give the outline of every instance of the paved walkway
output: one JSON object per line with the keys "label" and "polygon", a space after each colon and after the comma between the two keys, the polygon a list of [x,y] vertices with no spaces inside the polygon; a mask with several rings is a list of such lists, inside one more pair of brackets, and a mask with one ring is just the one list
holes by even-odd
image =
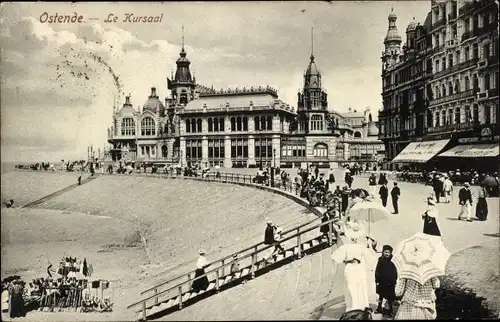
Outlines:
{"label": "paved walkway", "polygon": [[[342,273],[335,274],[337,267],[333,265],[330,256],[331,248],[299,260],[247,283],[208,298],[182,310],[162,318],[162,320],[220,320],[281,319],[338,319],[346,309],[343,297],[345,286]],[[421,231],[423,226],[421,215],[426,208],[425,200],[431,192],[431,187],[404,182],[399,184],[402,192],[399,215],[393,215],[387,220],[371,224],[371,235],[378,240],[380,249],[385,243],[394,246],[401,240]],[[445,245],[453,253],[484,242],[492,240],[490,234],[498,233],[499,221],[499,210],[498,199],[488,199],[490,216],[486,222],[475,222],[457,221],[459,208],[456,195],[459,189],[456,189],[453,203],[436,205],[440,212],[439,223]],[[367,178],[356,177],[354,187],[367,188],[369,183]],[[375,315],[373,319],[381,319],[381,315]]]}

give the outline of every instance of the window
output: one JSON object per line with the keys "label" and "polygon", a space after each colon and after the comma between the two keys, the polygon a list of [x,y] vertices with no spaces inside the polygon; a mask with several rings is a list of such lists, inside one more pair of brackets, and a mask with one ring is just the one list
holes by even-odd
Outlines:
{"label": "window", "polygon": [[202,157],[202,141],[200,140],[186,140],[186,159],[192,161],[199,161]]}
{"label": "window", "polygon": [[453,66],[453,56],[454,55],[450,54],[448,56],[448,68],[454,67]]}
{"label": "window", "polygon": [[244,116],[242,120],[243,124],[243,131],[248,131],[248,119],[245,115],[245,118]]}
{"label": "window", "polygon": [[489,73],[485,73],[484,78],[484,90],[489,90],[490,88],[490,75]]}
{"label": "window", "polygon": [[241,117],[237,117],[236,120],[236,127],[237,131],[242,131],[242,121]]}
{"label": "window", "polygon": [[467,123],[471,122],[472,119],[471,110],[470,106],[466,106],[465,109],[465,123]]}
{"label": "window", "polygon": [[241,159],[242,158],[247,158],[248,156],[248,140],[246,139],[232,139],[231,142],[231,158]]}
{"label": "window", "polygon": [[168,156],[168,150],[166,145],[162,145],[161,150],[162,156],[163,158],[167,158]]}
{"label": "window", "polygon": [[[475,124],[476,123],[479,121],[479,109],[477,104],[475,104],[473,105],[472,116],[472,120]],[[487,108],[488,107],[485,107],[485,112]]]}
{"label": "window", "polygon": [[187,119],[185,120],[186,126],[186,132],[189,133],[191,132],[191,123],[189,119]]}
{"label": "window", "polygon": [[224,139],[217,139],[213,140],[208,140],[208,159],[217,159],[221,159],[225,158],[225,144]]}
{"label": "window", "polygon": [[208,118],[208,132],[213,132],[213,122],[212,118]]}
{"label": "window", "polygon": [[267,130],[271,130],[273,129],[272,122],[272,116],[267,116]]}
{"label": "window", "polygon": [[453,85],[451,81],[449,82],[448,83],[448,95],[452,95],[454,93],[453,90]]}
{"label": "window", "polygon": [[443,58],[442,63],[441,69],[442,71],[446,70],[446,62],[445,58]]}
{"label": "window", "polygon": [[313,153],[314,157],[328,157],[328,148],[326,144],[322,143],[319,143],[314,146]]}
{"label": "window", "polygon": [[266,124],[266,120],[265,116],[261,116],[260,119],[260,126],[261,126],[260,130],[265,130],[267,129]]}
{"label": "window", "polygon": [[201,119],[197,119],[197,132],[202,132],[202,121]]}
{"label": "window", "polygon": [[322,131],[323,129],[323,119],[321,115],[313,115],[311,118],[311,130],[314,131]]}
{"label": "window", "polygon": [[473,79],[473,87],[474,93],[477,93],[479,90],[479,82],[477,74],[474,74]]}
{"label": "window", "polygon": [[460,114],[460,107],[456,107],[455,109],[454,118],[454,122],[455,124],[459,124],[461,123]]}
{"label": "window", "polygon": [[444,97],[446,96],[446,88],[445,84],[442,84],[442,91],[441,96]]}
{"label": "window", "polygon": [[461,92],[460,87],[460,82],[458,78],[455,81],[455,83],[454,92],[457,93]]}
{"label": "window", "polygon": [[442,125],[446,125],[447,124],[446,121],[446,112],[447,111],[443,110],[441,112],[441,123]]}
{"label": "window", "polygon": [[478,44],[476,43],[474,44],[473,45],[473,59],[478,59]]}
{"label": "window", "polygon": [[470,81],[468,76],[466,76],[465,79],[465,91],[471,90],[470,89]]}
{"label": "window", "polygon": [[491,111],[491,107],[489,105],[485,105],[484,107],[485,119],[485,124],[491,124],[492,122]]}
{"label": "window", "polygon": [[261,130],[260,129],[260,118],[257,116],[255,116],[254,119],[254,125],[255,131]]}
{"label": "window", "polygon": [[121,124],[121,134],[122,136],[135,135],[135,123],[133,119],[131,118],[123,118]]}
{"label": "window", "polygon": [[447,125],[449,125],[453,123],[453,110],[451,109],[448,110],[447,121]]}
{"label": "window", "polygon": [[194,119],[191,119],[191,132],[195,133],[196,131],[196,119],[192,118]]}
{"label": "window", "polygon": [[255,142],[255,157],[256,159],[265,158],[269,159],[272,158],[272,152],[273,154],[272,147],[272,139],[265,138],[261,139],[256,139]]}
{"label": "window", "polygon": [[361,134],[359,131],[355,131],[357,132],[354,132],[354,138],[361,138],[362,135]]}
{"label": "window", "polygon": [[488,42],[487,44],[483,45],[483,58],[486,59],[490,57],[490,45]]}
{"label": "window", "polygon": [[470,48],[468,45],[465,49],[464,54],[464,61],[468,61],[470,58]]}
{"label": "window", "polygon": [[233,117],[232,116],[230,120],[231,124],[231,130],[232,132],[236,131],[236,119]]}
{"label": "window", "polygon": [[440,123],[439,112],[435,112],[435,127],[439,127],[440,125]]}
{"label": "window", "polygon": [[146,135],[156,135],[155,122],[152,117],[146,117],[141,120],[141,135],[145,136]]}

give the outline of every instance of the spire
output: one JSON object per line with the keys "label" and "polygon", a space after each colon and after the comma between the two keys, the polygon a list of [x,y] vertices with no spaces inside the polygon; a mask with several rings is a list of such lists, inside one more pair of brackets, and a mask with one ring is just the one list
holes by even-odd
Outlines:
{"label": "spire", "polygon": [[180,55],[181,57],[185,57],[186,55],[185,49],[184,46],[184,25],[182,25],[182,47]]}
{"label": "spire", "polygon": [[310,57],[311,61],[314,61],[314,37],[313,33],[314,31],[314,27],[311,27],[311,55]]}

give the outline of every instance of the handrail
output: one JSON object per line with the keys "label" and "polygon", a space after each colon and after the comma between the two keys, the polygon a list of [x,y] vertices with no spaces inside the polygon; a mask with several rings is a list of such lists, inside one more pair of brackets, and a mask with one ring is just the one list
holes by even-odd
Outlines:
{"label": "handrail", "polygon": [[[217,263],[222,262],[233,257],[236,254],[240,254],[248,251],[265,243],[263,241],[253,245],[229,255],[222,258],[214,261],[208,264],[208,266],[212,266],[212,265]],[[196,272],[196,269],[186,273],[185,273],[175,278],[169,279],[168,281],[161,283],[146,290],[141,292],[140,295],[147,293],[165,285],[171,283],[171,282],[194,273]],[[321,218],[315,218],[299,226],[290,229],[283,232],[283,236],[291,232],[292,231],[302,228],[320,219]]]}
{"label": "handrail", "polygon": [[245,259],[252,257],[256,254],[263,252],[273,247],[277,244],[285,242],[293,238],[298,237],[302,235],[325,225],[332,224],[338,221],[337,217],[328,221],[320,223],[303,231],[299,231],[295,234],[291,236],[285,238],[276,243],[271,244],[259,250],[246,255],[243,257],[239,258],[235,261],[230,262],[222,265],[222,266],[214,268],[202,275],[188,280],[180,283],[166,290],[157,293],[139,301],[128,306],[127,305],[127,309],[134,307],[165,294],[170,291],[181,287],[184,285],[199,279],[217,271],[223,268],[227,267],[231,265],[235,262],[239,262]]}

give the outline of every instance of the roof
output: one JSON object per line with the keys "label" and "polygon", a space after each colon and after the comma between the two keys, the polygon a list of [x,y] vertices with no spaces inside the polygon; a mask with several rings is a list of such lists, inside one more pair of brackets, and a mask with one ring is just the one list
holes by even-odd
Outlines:
{"label": "roof", "polygon": [[145,103],[143,107],[143,111],[147,111],[148,110],[154,113],[164,110],[165,108],[163,104],[159,99],[159,98],[156,94],[156,88],[152,86],[151,90],[151,94],[148,99]]}
{"label": "roof", "polygon": [[137,112],[132,106],[133,105],[125,105],[119,110],[118,115],[122,117],[127,116],[133,116],[133,114]]}
{"label": "roof", "polygon": [[184,112],[196,112],[206,110],[221,110],[231,109],[229,110],[249,109],[251,102],[253,107],[270,108],[279,108],[292,111],[291,107],[275,97],[274,95],[264,93],[260,94],[255,94],[241,93],[241,95],[235,94],[224,96],[212,96],[200,97],[200,98],[189,102],[184,108]]}

